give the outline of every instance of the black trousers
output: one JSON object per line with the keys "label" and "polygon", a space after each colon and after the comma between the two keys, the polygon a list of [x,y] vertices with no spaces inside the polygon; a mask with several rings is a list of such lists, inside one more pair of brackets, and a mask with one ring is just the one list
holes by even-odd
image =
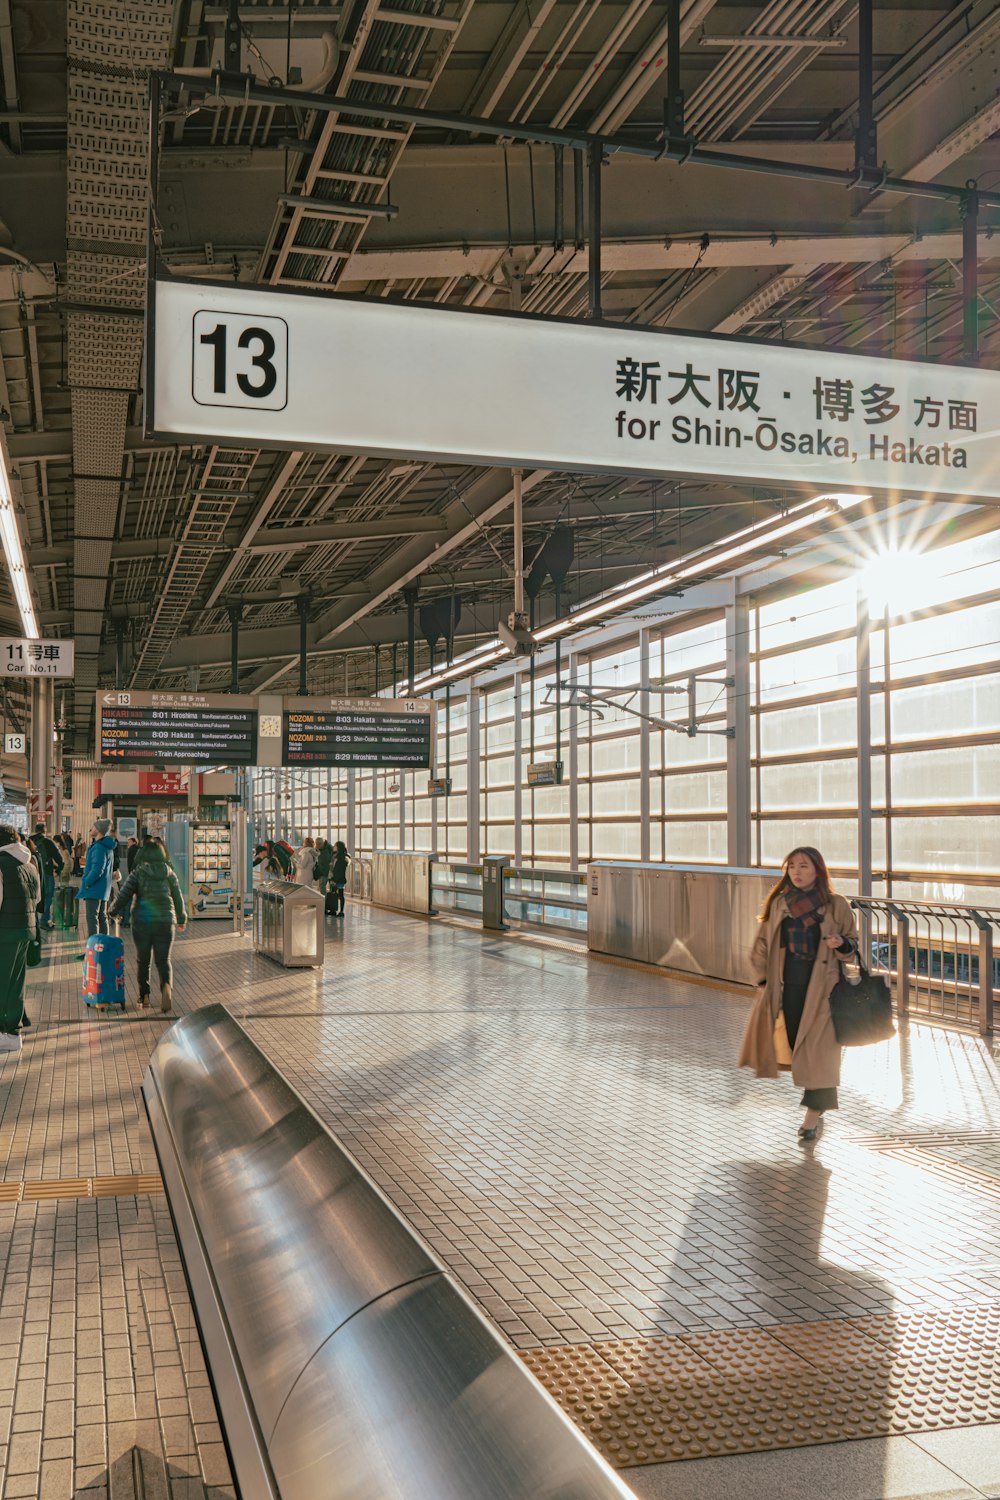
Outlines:
{"label": "black trousers", "polygon": [[24,998],[26,975],[26,960],[30,937],[28,931],[6,930],[0,933],[0,1032],[16,1034],[24,1012]]}
{"label": "black trousers", "polygon": [[139,989],[142,996],[150,993],[150,967],[151,955],[155,962],[161,986],[172,984],[171,955],[175,932],[174,924],[169,922],[145,922],[135,919],[132,924],[133,939],[136,948]]}
{"label": "black trousers", "polygon": [[[815,960],[802,959],[786,952],[784,960],[781,1004],[790,1046],[794,1048],[805,1005],[806,995]],[[822,1111],[839,1109],[837,1088],[805,1089],[801,1102],[802,1107]]]}

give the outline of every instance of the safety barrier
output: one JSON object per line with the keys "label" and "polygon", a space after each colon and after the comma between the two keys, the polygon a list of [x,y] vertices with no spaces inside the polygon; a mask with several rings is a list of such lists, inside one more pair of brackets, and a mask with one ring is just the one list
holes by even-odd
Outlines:
{"label": "safety barrier", "polygon": [[767,892],[781,873],[776,870],[598,861],[588,867],[587,918],[587,947],[594,951],[726,981],[750,983],[749,951],[759,912]]}
{"label": "safety barrier", "polygon": [[431,910],[431,853],[424,851],[389,851],[375,850],[371,859],[371,899],[374,904],[425,915]]}
{"label": "safety barrier", "polygon": [[216,1004],[177,1021],[158,1043],[144,1078],[143,1093],[241,1500],[375,1500],[459,1500],[628,1499],[628,1490],[518,1361],[376,1188],[223,1006]]}
{"label": "safety barrier", "polygon": [[851,899],[864,934],[862,950],[870,956],[871,966],[894,978],[898,1011],[903,1015],[910,1011],[921,1018],[976,1029],[989,1036],[994,1030],[994,998],[1000,979],[1000,910],[959,904],[859,897]]}

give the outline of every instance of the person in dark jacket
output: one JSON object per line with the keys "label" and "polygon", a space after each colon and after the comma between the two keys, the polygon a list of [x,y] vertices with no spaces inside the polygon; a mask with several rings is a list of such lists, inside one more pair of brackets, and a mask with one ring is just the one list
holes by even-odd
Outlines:
{"label": "person in dark jacket", "polygon": [[46,833],[44,821],[38,821],[35,826],[32,842],[40,871],[42,887],[42,901],[41,924],[44,929],[52,929],[51,910],[55,891],[56,877],[61,868],[62,860],[61,851],[55,843]]}
{"label": "person in dark jacket", "polygon": [[127,873],[131,874],[134,868],[140,847],[139,842],[134,836],[130,836],[127,841],[126,852],[126,859]]}
{"label": "person in dark jacket", "polygon": [[333,846],[328,839],[316,839],[317,856],[313,872],[314,883],[319,891],[323,891],[330,873],[334,853]]}
{"label": "person in dark jacket", "polygon": [[111,821],[106,818],[98,818],[91,828],[92,843],[87,853],[78,899],[84,903],[88,938],[99,933],[108,935],[107,904],[112,892],[113,863],[116,841],[111,832]]}
{"label": "person in dark jacket", "polygon": [[350,857],[344,842],[338,840],[334,846],[333,856],[330,869],[329,884],[334,899],[332,915],[344,917],[345,912],[345,894],[348,864],[350,863]]}
{"label": "person in dark jacket", "polygon": [[37,936],[36,908],[40,895],[40,882],[27,846],[20,842],[17,831],[9,825],[0,825],[0,1052],[20,1051],[22,1043],[19,1028],[24,1019],[24,996],[28,947]]}
{"label": "person in dark jacket", "polygon": [[161,1011],[168,1014],[172,1007],[172,976],[171,955],[176,928],[186,926],[187,913],[178,881],[162,843],[147,837],[139,850],[133,868],[109,907],[109,915],[113,917],[131,908],[133,937],[136,948],[140,1003],[144,1008],[149,1005],[151,955],[155,962],[161,987]]}

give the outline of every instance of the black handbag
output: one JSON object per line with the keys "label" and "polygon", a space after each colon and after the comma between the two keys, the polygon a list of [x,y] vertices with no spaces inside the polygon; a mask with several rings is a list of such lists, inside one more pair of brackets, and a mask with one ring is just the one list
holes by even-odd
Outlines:
{"label": "black handbag", "polygon": [[829,1001],[837,1042],[844,1047],[866,1046],[888,1039],[895,1035],[892,1013],[891,993],[887,981],[880,975],[873,975],[859,962],[860,976],[854,983],[845,976],[842,966],[840,978],[832,990]]}
{"label": "black handbag", "polygon": [[29,940],[26,956],[26,967],[36,967],[40,965],[42,961],[42,953],[41,940],[36,937]]}

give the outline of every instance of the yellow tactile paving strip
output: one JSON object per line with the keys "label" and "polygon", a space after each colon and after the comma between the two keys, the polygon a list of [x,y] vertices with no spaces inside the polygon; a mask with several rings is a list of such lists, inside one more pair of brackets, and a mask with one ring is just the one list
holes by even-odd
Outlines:
{"label": "yellow tactile paving strip", "polygon": [[133,1196],[163,1193],[163,1184],[158,1174],[102,1176],[28,1181],[24,1180],[0,1183],[0,1203],[18,1203],[32,1201],[93,1198],[116,1196]]}
{"label": "yellow tactile paving strip", "polygon": [[856,1438],[887,1436],[1000,1421],[999,1303],[876,1317],[527,1350],[521,1354],[527,1365],[609,1460],[618,1468],[676,1460],[806,1446]]}

